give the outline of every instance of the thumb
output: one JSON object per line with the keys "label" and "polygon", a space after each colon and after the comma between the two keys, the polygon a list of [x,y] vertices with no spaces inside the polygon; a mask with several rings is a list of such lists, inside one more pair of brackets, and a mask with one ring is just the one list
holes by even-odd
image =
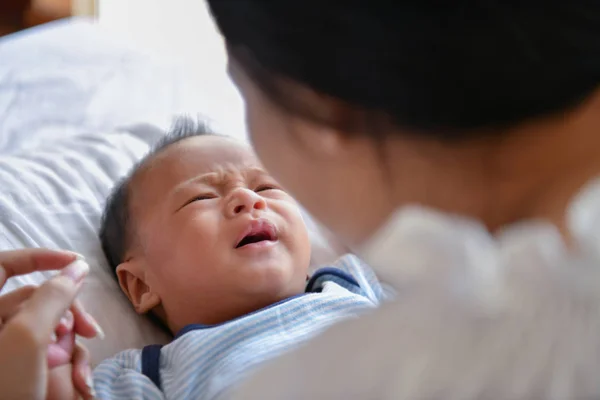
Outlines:
{"label": "thumb", "polygon": [[9,329],[13,323],[19,326],[30,328],[35,334],[38,343],[45,343],[50,337],[55,330],[61,318],[70,307],[74,300],[81,286],[83,279],[89,271],[89,265],[81,260],[77,260],[61,270],[60,274],[50,279],[40,286],[23,306],[20,312],[6,323],[4,329]]}

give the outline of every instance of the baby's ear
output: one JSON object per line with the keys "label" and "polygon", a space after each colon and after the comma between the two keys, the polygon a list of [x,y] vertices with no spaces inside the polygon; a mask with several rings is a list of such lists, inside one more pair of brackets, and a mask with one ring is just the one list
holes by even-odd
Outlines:
{"label": "baby's ear", "polygon": [[146,283],[144,270],[138,261],[131,259],[120,264],[116,269],[118,280],[121,288],[128,298],[134,307],[137,313],[144,314],[150,311],[161,303],[160,297],[154,292],[151,289]]}

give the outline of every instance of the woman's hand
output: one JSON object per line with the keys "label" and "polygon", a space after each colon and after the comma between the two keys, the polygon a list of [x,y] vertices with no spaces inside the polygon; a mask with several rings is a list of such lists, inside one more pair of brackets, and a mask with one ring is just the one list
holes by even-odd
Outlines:
{"label": "woman's hand", "polygon": [[87,337],[94,337],[101,334],[95,322],[81,307],[75,300],[76,296],[89,269],[86,263],[78,260],[75,254],[38,249],[29,249],[9,252],[0,252],[0,289],[11,276],[26,274],[40,270],[62,269],[60,274],[50,279],[38,288],[23,288],[0,297],[0,397],[10,399],[44,399],[47,395],[49,376],[54,374],[51,369],[64,366],[70,367],[69,377],[77,391],[86,398],[90,397],[92,390],[88,387],[90,370],[87,366],[87,354],[82,348],[75,345],[75,333]]}

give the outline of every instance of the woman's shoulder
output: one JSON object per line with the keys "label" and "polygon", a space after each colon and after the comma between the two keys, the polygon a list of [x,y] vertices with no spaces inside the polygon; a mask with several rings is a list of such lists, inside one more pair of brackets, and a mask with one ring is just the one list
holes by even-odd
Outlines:
{"label": "woman's shoulder", "polygon": [[[532,276],[522,275],[516,284],[497,298],[470,296],[455,291],[421,287],[357,319],[345,321],[334,326],[302,348],[273,362],[239,388],[240,398],[260,397],[264,400],[286,398],[292,393],[299,398],[327,398],[332,399],[365,398],[396,399],[437,398],[441,392],[448,398],[461,393],[461,398],[578,398],[591,393],[597,396],[600,392],[595,375],[600,364],[593,352],[600,344],[595,326],[600,326],[600,291],[561,279],[529,280]],[[463,393],[466,387],[471,395]],[[562,385],[553,385],[558,380]],[[300,370],[302,379],[297,378]]]}

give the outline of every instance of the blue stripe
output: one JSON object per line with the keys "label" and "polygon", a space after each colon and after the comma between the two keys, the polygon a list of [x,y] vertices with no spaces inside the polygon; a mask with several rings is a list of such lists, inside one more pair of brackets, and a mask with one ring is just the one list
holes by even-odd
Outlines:
{"label": "blue stripe", "polygon": [[192,324],[188,325],[183,328],[174,336],[174,341],[187,333],[195,330],[215,328],[216,327],[220,327],[224,325],[233,323],[238,321],[255,315],[256,314],[264,312],[272,308],[283,304],[295,299],[303,296],[308,293],[303,293],[284,299],[265,307],[255,311],[242,316],[222,323],[214,324]]}
{"label": "blue stripe", "polygon": [[[280,354],[291,348],[290,343],[281,343],[273,344],[273,335],[266,335],[262,336],[254,336],[252,341],[247,342],[258,349],[263,349],[262,353],[260,351],[251,359],[247,359],[247,361],[257,364]],[[293,336],[294,342],[298,342],[302,338],[309,338],[313,337],[331,325],[356,313],[349,313],[343,316],[338,314],[334,317],[323,320],[317,325],[310,323],[304,324],[288,334],[288,336]],[[205,374],[202,376],[205,380],[204,384],[206,384],[208,375],[212,374],[213,377],[218,377],[228,366],[218,362],[223,360],[216,359],[211,361],[214,370],[209,374]],[[231,351],[227,356],[234,360],[245,359],[237,353]],[[344,310],[347,311],[355,311],[364,310],[364,306],[354,304],[354,310]],[[302,327],[307,329],[299,329]]]}
{"label": "blue stripe", "polygon": [[[196,376],[196,381],[202,381],[220,354],[225,352],[241,340],[250,335],[259,335],[263,331],[267,331],[277,326],[280,322],[281,315],[273,315],[270,313],[268,317],[255,320],[251,325],[241,326],[235,326],[239,331],[227,333],[225,332],[219,332],[219,338],[210,337],[210,341],[206,340],[195,341],[190,345],[185,346],[184,354],[197,353],[195,357],[189,360],[181,366],[181,370],[190,372],[185,376],[187,377],[192,374]],[[351,303],[345,302],[335,299],[335,301],[331,301],[326,312],[331,313],[339,311],[350,307],[356,308],[355,300]],[[286,319],[297,319],[295,315],[301,315],[306,318],[305,311],[306,304],[301,304],[294,309],[289,311],[295,313],[293,316],[285,315]],[[202,359],[201,368],[192,370],[190,365],[199,362],[197,361]],[[164,384],[166,388],[167,383],[165,378]],[[318,300],[312,303],[320,304]],[[181,349],[173,350],[179,353]],[[206,348],[207,344],[211,347]],[[233,330],[233,326],[229,330]],[[196,348],[191,349],[192,346]]]}
{"label": "blue stripe", "polygon": [[[214,353],[211,357],[207,358],[197,357],[195,361],[202,360],[202,363],[198,363],[200,368],[190,371],[189,375],[193,375],[196,382],[194,387],[188,387],[187,390],[193,390],[202,392],[202,388],[210,382],[209,376],[218,377],[221,370],[217,367],[224,357],[235,357],[235,353],[230,351],[237,345],[237,342],[230,342],[219,347],[219,352]],[[262,335],[258,332],[254,333],[248,332],[254,340],[247,343],[252,344],[259,349],[267,347],[275,335]],[[316,334],[342,317],[335,319],[324,320],[318,326],[319,329],[311,329],[310,331]],[[249,361],[255,364],[266,359],[265,355],[258,353]],[[274,321],[269,325],[264,328],[271,333],[278,325],[278,321]],[[290,348],[290,343],[281,343],[282,348],[278,353]],[[302,326],[306,327],[310,326],[313,322],[307,322]],[[365,308],[354,304],[352,308],[356,309],[361,308]],[[179,392],[176,392],[176,398],[183,398]],[[288,334],[296,339],[300,339],[291,332]],[[300,331],[300,326],[296,326],[294,332]],[[332,312],[339,311],[342,307],[335,309],[331,309]],[[271,347],[267,352],[272,353],[274,349]],[[189,396],[193,398],[197,398],[197,396]],[[273,353],[272,357],[277,355]],[[264,343],[264,347],[260,345]]]}

